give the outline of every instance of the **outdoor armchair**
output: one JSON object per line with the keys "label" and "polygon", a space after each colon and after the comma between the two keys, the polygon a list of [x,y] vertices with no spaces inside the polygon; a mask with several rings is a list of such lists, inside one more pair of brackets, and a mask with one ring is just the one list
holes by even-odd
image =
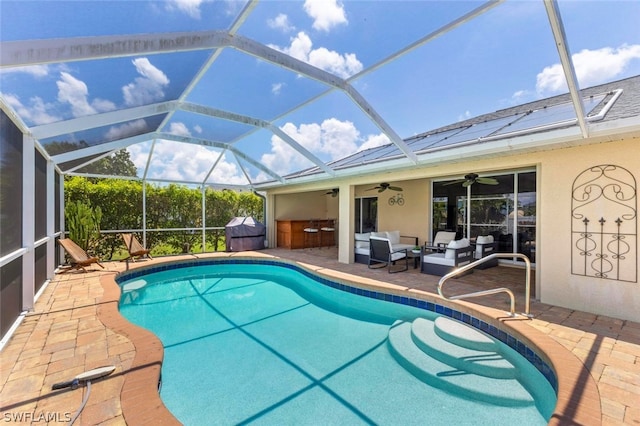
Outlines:
{"label": "outdoor armchair", "polygon": [[432,241],[425,244],[425,249],[429,251],[439,252],[443,252],[446,248],[449,243],[455,239],[456,235],[456,231],[438,231]]}
{"label": "outdoor armchair", "polygon": [[468,264],[473,261],[474,249],[470,244],[469,239],[463,238],[464,239],[452,241],[447,245],[444,253],[433,253],[424,255],[423,258],[421,272],[429,274],[442,276],[460,267]]}
{"label": "outdoor armchair", "polygon": [[[492,235],[486,236],[477,236],[475,243],[475,247],[474,258],[478,260],[498,252],[497,249],[497,243]],[[499,262],[497,258],[490,260],[476,266],[477,269],[485,269],[490,267],[497,266]]]}
{"label": "outdoor armchair", "polygon": [[[381,266],[381,264],[388,266],[389,273],[399,272],[408,270],[408,257],[406,248],[394,250],[392,247],[391,241],[387,238],[383,238],[374,236],[370,236],[370,251],[368,265],[369,269],[374,265]],[[397,261],[400,261],[404,259],[404,266],[400,269],[392,270],[392,265],[395,265]]]}

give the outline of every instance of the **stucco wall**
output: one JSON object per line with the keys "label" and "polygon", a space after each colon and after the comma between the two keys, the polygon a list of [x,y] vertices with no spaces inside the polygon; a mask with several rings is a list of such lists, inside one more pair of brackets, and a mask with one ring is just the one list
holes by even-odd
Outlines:
{"label": "stucco wall", "polygon": [[338,198],[330,195],[325,195],[325,191],[304,192],[293,194],[283,194],[275,196],[275,220],[287,219],[294,220],[337,218],[338,214]]}
{"label": "stucco wall", "polygon": [[[356,192],[357,196],[378,196],[378,231],[385,231],[399,230],[401,235],[418,237],[421,245],[428,240],[430,199],[430,181],[426,179],[413,180],[393,181],[392,185],[401,187],[403,191],[399,192],[388,189],[382,193],[367,190],[377,184],[360,186]],[[404,205],[389,204],[389,199],[399,194],[404,198]],[[402,243],[411,243],[407,239]]]}
{"label": "stucco wall", "polygon": [[[484,174],[537,169],[538,177],[536,260],[536,297],[546,303],[619,318],[640,321],[640,282],[627,282],[610,278],[600,278],[571,274],[572,254],[572,234],[571,230],[572,186],[577,176],[588,168],[604,164],[613,164],[629,171],[635,179],[637,186],[640,181],[640,151],[637,138],[628,140],[515,155],[497,155],[492,158],[470,161],[461,158],[456,162],[444,163],[395,172],[391,176],[389,172],[357,177],[341,183],[342,191],[350,188],[344,184],[354,186],[354,197],[348,197],[351,204],[356,196],[377,195],[379,199],[378,230],[400,230],[402,235],[417,235],[421,243],[429,239],[430,225],[430,179],[461,176],[471,171]],[[338,199],[320,194],[316,186],[313,192],[305,192],[304,186],[299,188],[300,193],[276,196],[276,218],[296,219],[321,216],[324,211],[328,217],[338,217]],[[403,188],[404,206],[390,206],[387,200],[397,192],[389,190],[382,193],[367,190],[380,182],[390,182]],[[347,236],[341,235],[340,261],[352,261],[353,246]],[[636,236],[629,243],[633,245],[633,254],[638,257],[638,242],[637,231],[640,227],[636,192],[635,221]],[[634,277],[640,277],[637,258]],[[351,232],[348,227],[340,226],[341,232]]]}
{"label": "stucco wall", "polygon": [[[640,178],[640,153],[637,140],[628,140],[624,142],[609,143],[545,152],[540,157],[541,161],[540,186],[538,190],[540,202],[538,220],[538,226],[540,247],[538,251],[540,258],[537,270],[540,275],[541,291],[540,297],[542,302],[553,304],[614,317],[640,321],[640,283],[616,280],[615,277],[599,278],[572,274],[571,268],[572,256],[578,255],[572,244],[571,229],[572,185],[577,176],[587,168],[605,164],[612,164],[627,169],[635,177],[636,183]],[[634,241],[626,240],[632,247],[632,253],[636,261],[635,277],[639,276],[638,272],[637,249],[637,234]],[[637,202],[636,198],[635,230],[638,230]]]}

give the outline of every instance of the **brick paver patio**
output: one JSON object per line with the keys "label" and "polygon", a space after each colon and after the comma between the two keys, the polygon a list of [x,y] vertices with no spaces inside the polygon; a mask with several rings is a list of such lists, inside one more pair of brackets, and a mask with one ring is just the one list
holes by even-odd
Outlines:
{"label": "brick paver patio", "polygon": [[[125,269],[126,263],[106,262],[104,271],[96,267],[88,273],[72,273],[56,275],[0,353],[0,421],[12,424],[46,424],[67,423],[82,404],[89,388],[51,390],[52,384],[69,380],[79,373],[105,365],[117,366],[113,374],[92,383],[89,397],[76,424],[169,424],[177,422],[166,410],[153,390],[162,357],[162,349],[153,335],[128,323],[117,314],[118,289],[102,283],[111,282],[116,273]],[[584,364],[588,377],[575,377],[574,391],[583,399],[578,402],[561,399],[560,404],[566,404],[562,416],[553,417],[551,424],[576,424],[570,419],[575,413],[581,424],[640,425],[640,324],[548,305],[533,301],[530,307],[535,319],[518,322],[517,327],[550,337],[553,349],[556,342],[566,349],[559,359],[567,359],[569,364]],[[271,255],[300,262],[312,268],[330,268],[337,277],[353,274],[364,280],[377,280],[404,287],[406,291],[435,294],[438,278],[411,270],[406,273],[388,274],[385,270],[369,270],[366,265],[338,263],[333,250],[272,250],[264,250],[260,255]],[[457,294],[475,289],[508,286],[517,292],[517,312],[524,308],[524,272],[518,268],[496,267],[447,282],[446,294]],[[495,309],[508,310],[508,298],[502,294],[460,303],[495,315]],[[181,257],[170,257],[135,263],[131,267],[144,266]],[[229,256],[221,253],[197,257]],[[589,383],[595,383],[593,391],[589,390]],[[601,418],[594,418],[594,413],[601,413]],[[587,389],[578,389],[583,382]]]}

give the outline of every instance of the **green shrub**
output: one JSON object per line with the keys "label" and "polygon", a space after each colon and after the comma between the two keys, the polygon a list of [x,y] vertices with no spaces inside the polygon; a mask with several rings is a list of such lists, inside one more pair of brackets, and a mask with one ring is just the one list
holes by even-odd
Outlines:
{"label": "green shrub", "polygon": [[100,224],[102,216],[102,211],[100,207],[92,208],[91,203],[89,202],[76,201],[66,205],[65,214],[65,223],[69,238],[72,240],[87,252],[93,252],[100,238]]}

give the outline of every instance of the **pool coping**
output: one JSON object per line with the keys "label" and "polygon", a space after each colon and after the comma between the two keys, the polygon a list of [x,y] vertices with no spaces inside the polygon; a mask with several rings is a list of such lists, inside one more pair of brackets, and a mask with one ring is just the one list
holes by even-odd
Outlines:
{"label": "pool coping", "polygon": [[[550,337],[532,327],[526,317],[510,318],[505,312],[463,301],[448,301],[432,293],[349,274],[317,266],[259,253],[250,255],[246,253],[224,253],[214,256],[175,259],[149,265],[135,265],[129,270],[115,275],[103,276],[100,281],[104,291],[103,302],[98,311],[98,317],[109,328],[128,337],[136,348],[136,354],[129,370],[125,372],[125,379],[120,398],[123,416],[128,424],[181,424],[165,406],[160,398],[158,387],[163,356],[163,347],[160,341],[153,333],[131,323],[120,314],[118,307],[121,292],[117,280],[121,277],[202,264],[247,262],[256,263],[274,263],[291,267],[309,275],[318,276],[325,281],[338,283],[332,287],[367,297],[380,298],[380,294],[388,296],[386,300],[411,306],[423,302],[421,307],[460,320],[455,316],[463,315],[478,319],[487,326],[479,327],[467,318],[463,321],[497,338],[504,333],[517,339],[527,348],[505,342],[529,360],[529,348],[552,370],[557,383],[550,382],[557,392],[557,403],[548,425],[579,424],[601,425],[600,397],[596,382],[588,370],[576,356]],[[438,310],[425,308],[427,304],[443,307]],[[530,360],[539,370],[539,366]]]}

